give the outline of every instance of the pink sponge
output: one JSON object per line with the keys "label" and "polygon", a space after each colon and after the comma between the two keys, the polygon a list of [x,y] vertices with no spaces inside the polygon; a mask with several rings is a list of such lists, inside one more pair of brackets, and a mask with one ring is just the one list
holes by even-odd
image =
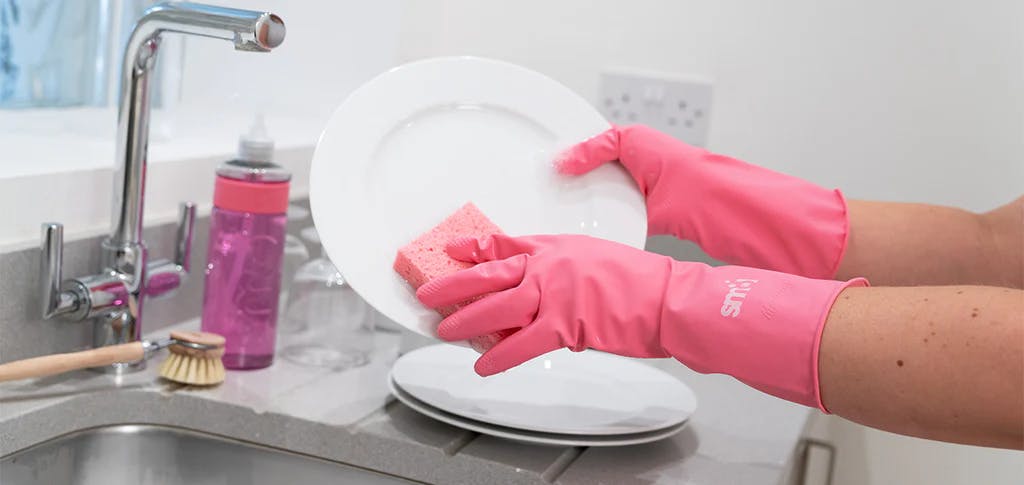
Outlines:
{"label": "pink sponge", "polygon": [[[393,266],[394,270],[415,289],[429,281],[473,266],[473,264],[456,260],[446,254],[445,247],[448,242],[460,236],[479,237],[502,233],[501,229],[491,221],[473,203],[467,203],[439,224],[399,250]],[[469,341],[472,347],[482,353],[516,330],[506,330],[495,334],[476,338]],[[448,316],[472,301],[468,301],[453,306],[437,309],[442,316]]]}

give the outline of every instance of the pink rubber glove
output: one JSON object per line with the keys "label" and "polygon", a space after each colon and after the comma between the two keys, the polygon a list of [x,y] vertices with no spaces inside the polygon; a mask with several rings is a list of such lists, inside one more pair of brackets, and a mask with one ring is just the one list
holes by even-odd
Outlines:
{"label": "pink rubber glove", "polygon": [[817,379],[818,351],[823,325],[836,296],[847,286],[867,284],[863,279],[844,282],[811,279],[772,271],[735,266],[711,267],[703,264],[683,262],[608,241],[577,235],[514,237],[499,234],[482,240],[466,238],[453,241],[448,248],[450,256],[479,265],[424,284],[416,294],[426,306],[437,308],[495,292],[443,319],[437,333],[445,340],[458,341],[511,328],[520,328],[480,357],[474,367],[482,377],[498,373],[563,346],[578,351],[590,348],[631,357],[673,357],[699,373],[726,373],[758,389],[781,398],[822,409]]}
{"label": "pink rubber glove", "polygon": [[688,145],[670,136],[644,126],[614,127],[568,150],[558,162],[559,171],[568,174],[582,174],[606,162],[617,160],[630,172],[646,199],[650,235],[672,235],[695,242],[712,257],[729,263],[770,269],[815,278],[834,278],[846,246],[848,230],[848,220],[845,199],[838,190],[828,190],[805,181]]}

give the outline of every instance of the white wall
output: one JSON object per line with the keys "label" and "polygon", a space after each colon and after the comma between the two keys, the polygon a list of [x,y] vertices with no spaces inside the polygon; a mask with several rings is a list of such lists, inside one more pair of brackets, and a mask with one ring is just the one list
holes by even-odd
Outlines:
{"label": "white wall", "polygon": [[[837,418],[820,415],[813,418],[807,435],[832,442],[838,448],[834,485],[887,485],[891,484],[966,485],[1015,485],[1024,482],[1024,457],[1020,451],[953,445],[901,436],[871,429]],[[825,461],[819,459],[818,465]]]}
{"label": "white wall", "polygon": [[270,54],[238,52],[222,40],[191,37],[186,38],[182,102],[186,106],[214,107],[236,112],[264,112],[285,118],[298,115],[324,124],[328,116],[351,91],[373,76],[393,66],[395,62],[402,7],[400,0],[375,0],[371,2],[356,0],[309,1],[265,0],[209,0],[219,5],[237,8],[272,11],[284,20],[287,31],[284,43]]}
{"label": "white wall", "polygon": [[[557,79],[591,100],[597,99],[598,71],[609,65],[708,76],[716,81],[708,148],[844,190],[852,198],[930,202],[987,210],[1024,193],[1024,2],[1017,0],[980,0],[969,2],[854,0],[715,1],[673,0],[530,0],[481,2],[472,0],[407,0],[399,55],[406,60],[441,55],[466,54],[496,57],[528,66]],[[935,483],[1019,483],[1024,475],[1024,461],[1019,454],[920,441],[871,430],[833,419],[823,419],[812,426],[812,432],[840,444],[838,484]],[[688,252],[660,241],[658,247],[677,254]]]}
{"label": "white wall", "polygon": [[983,0],[968,2],[853,0],[716,1],[648,0],[535,0],[478,2],[470,0],[408,0],[400,53],[405,60],[447,54],[471,54],[503,58],[547,73],[592,100],[596,98],[599,69],[616,65],[709,76],[716,80],[709,148],[844,189],[851,197],[947,203],[982,211],[1007,201],[1024,190],[1024,4],[1015,0]]}

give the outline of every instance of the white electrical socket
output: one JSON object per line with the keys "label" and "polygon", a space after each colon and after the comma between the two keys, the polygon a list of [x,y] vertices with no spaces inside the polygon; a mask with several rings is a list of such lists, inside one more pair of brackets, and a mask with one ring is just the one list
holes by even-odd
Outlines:
{"label": "white electrical socket", "polygon": [[712,84],[710,80],[692,77],[621,69],[608,69],[601,73],[600,96],[597,104],[600,111],[611,123],[620,125],[643,124],[669,134],[691,145],[702,146],[706,144],[710,122],[712,95]]}

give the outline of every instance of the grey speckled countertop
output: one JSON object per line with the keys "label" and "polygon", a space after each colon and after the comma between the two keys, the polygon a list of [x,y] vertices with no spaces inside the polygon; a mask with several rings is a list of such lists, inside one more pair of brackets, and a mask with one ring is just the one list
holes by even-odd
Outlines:
{"label": "grey speckled countertop", "polygon": [[[760,394],[727,377],[696,374],[671,360],[651,361],[685,381],[697,394],[701,405],[683,432],[669,439],[645,445],[611,448],[581,448],[527,445],[466,431],[423,417],[390,397],[386,384],[387,372],[398,353],[430,342],[410,334],[381,334],[371,365],[343,372],[301,367],[280,359],[268,369],[229,373],[226,382],[217,388],[204,390],[164,383],[155,377],[162,355],[156,356],[145,371],[120,378],[84,371],[39,380],[0,384],[0,457],[75,430],[114,424],[149,423],[194,429],[371,469],[429,483],[690,484],[750,484],[783,483],[791,478],[791,462],[807,417],[813,411]],[[179,327],[194,328],[197,322],[188,322]]]}

